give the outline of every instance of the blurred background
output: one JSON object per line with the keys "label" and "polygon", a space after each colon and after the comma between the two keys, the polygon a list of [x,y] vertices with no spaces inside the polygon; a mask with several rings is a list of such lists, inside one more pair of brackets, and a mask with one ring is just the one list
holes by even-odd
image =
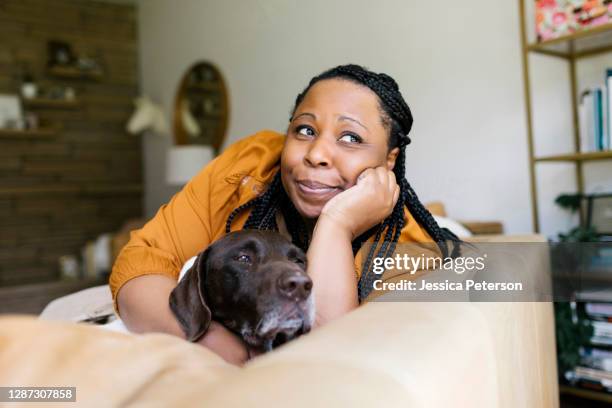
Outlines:
{"label": "blurred background", "polygon": [[612,64],[612,9],[608,1],[558,0],[470,0],[466,1],[366,0],[183,0],[109,1],[75,0],[0,0],[0,312],[39,313],[50,300],[80,289],[105,283],[115,256],[129,238],[129,231],[140,227],[203,166],[232,142],[266,128],[284,132],[295,97],[317,73],[340,64],[355,63],[394,77],[415,118],[411,144],[407,149],[407,179],[433,213],[450,223],[456,222],[475,234],[542,234],[550,240],[606,239],[612,230],[612,170],[608,98]]}

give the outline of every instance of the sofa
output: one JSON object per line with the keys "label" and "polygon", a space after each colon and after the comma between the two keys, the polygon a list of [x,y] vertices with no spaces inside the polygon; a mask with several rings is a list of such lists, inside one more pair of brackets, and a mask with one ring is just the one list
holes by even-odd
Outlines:
{"label": "sofa", "polygon": [[[161,406],[286,406],[309,407],[317,406],[480,407],[555,407],[559,406],[553,310],[551,302],[474,302],[394,302],[374,301],[366,304],[345,316],[269,353],[255,358],[241,368],[229,365],[209,350],[165,334],[128,335],[106,331],[92,325],[38,319],[32,316],[6,315],[0,317],[0,386],[75,386],[78,406],[121,406],[126,405]],[[546,242],[542,236],[491,236],[471,237],[472,242]],[[534,275],[545,274],[548,254],[542,251],[541,258],[528,261]]]}

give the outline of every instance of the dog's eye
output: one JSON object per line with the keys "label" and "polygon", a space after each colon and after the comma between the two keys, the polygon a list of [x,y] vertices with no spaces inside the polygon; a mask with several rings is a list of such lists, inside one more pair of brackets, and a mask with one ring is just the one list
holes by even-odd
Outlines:
{"label": "dog's eye", "polygon": [[303,265],[305,264],[305,260],[304,260],[300,258],[294,258],[293,261],[294,262],[298,264]]}
{"label": "dog's eye", "polygon": [[251,263],[251,259],[248,255],[242,254],[234,258],[237,260],[237,261],[245,263]]}

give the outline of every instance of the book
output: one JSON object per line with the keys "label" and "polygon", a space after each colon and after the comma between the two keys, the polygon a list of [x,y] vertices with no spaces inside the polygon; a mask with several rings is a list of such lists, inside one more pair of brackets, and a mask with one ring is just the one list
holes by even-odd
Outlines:
{"label": "book", "polygon": [[605,335],[593,335],[590,340],[591,343],[597,345],[612,346],[612,337]]}
{"label": "book", "polygon": [[586,90],[581,94],[578,108],[579,122],[579,126],[580,152],[584,153],[589,152],[601,151],[610,149],[610,141],[612,129],[612,69],[606,70],[606,86],[598,86]]}
{"label": "book", "polygon": [[601,289],[587,290],[583,290],[575,292],[576,300],[586,302],[607,302],[612,304],[612,289],[608,288],[599,288]]}
{"label": "book", "polygon": [[600,375],[599,370],[594,370],[584,367],[577,367],[573,370],[567,371],[564,376],[569,383],[575,386],[601,391],[609,392],[612,391],[612,380],[611,380]]}
{"label": "book", "polygon": [[594,331],[594,336],[607,336],[611,338],[612,340],[612,323],[605,321],[592,321],[591,323],[593,327]]}
{"label": "book", "polygon": [[584,378],[596,379],[608,383],[608,386],[612,386],[612,373],[607,371],[599,370],[586,367],[578,366],[574,369],[577,376]]}
{"label": "book", "polygon": [[603,150],[603,143],[605,131],[604,124],[605,124],[604,113],[606,110],[604,104],[604,92],[601,87],[597,87],[593,89],[594,101],[594,125],[595,133],[594,131],[595,143],[595,150],[599,151]]}
{"label": "book", "polygon": [[608,106],[607,113],[608,111],[608,121],[607,119],[608,126],[608,130],[605,135],[604,141],[603,142],[603,146],[604,150],[609,150],[611,146],[612,133],[611,128],[612,130],[612,68],[608,68],[606,71],[606,91]]}
{"label": "book", "polygon": [[601,316],[612,316],[612,303],[592,303],[590,302],[585,304],[585,309],[586,313],[590,315]]}
{"label": "book", "polygon": [[580,141],[580,151],[584,153],[588,152],[592,152],[596,150],[595,143],[595,124],[594,120],[595,116],[594,110],[595,106],[594,99],[594,93],[589,89],[588,89],[581,93],[579,108],[579,121],[580,129],[579,127]]}
{"label": "book", "polygon": [[612,372],[612,351],[591,347],[580,347],[579,352],[580,360],[582,365],[601,370],[609,372]]}

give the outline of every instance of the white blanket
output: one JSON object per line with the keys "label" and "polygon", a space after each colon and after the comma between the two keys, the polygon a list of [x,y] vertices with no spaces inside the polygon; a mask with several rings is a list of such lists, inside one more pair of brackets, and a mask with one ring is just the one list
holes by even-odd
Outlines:
{"label": "white blanket", "polygon": [[[54,300],[48,304],[38,318],[45,320],[49,320],[79,322],[85,321],[106,315],[113,314],[114,318],[107,324],[94,326],[107,330],[129,334],[130,332],[119,317],[114,312],[111,293],[108,284],[95,287],[89,288]],[[188,260],[183,266],[179,275],[179,282],[184,276],[194,263],[196,255]]]}

